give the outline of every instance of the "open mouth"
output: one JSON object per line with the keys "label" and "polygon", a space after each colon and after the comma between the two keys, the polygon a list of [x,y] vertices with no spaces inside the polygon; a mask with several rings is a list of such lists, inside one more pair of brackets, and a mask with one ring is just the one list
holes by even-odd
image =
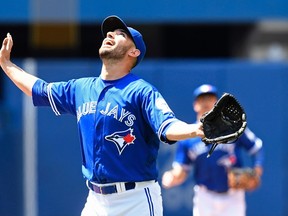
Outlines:
{"label": "open mouth", "polygon": [[114,44],[114,42],[109,39],[106,40],[105,39],[103,45],[108,46],[113,46]]}

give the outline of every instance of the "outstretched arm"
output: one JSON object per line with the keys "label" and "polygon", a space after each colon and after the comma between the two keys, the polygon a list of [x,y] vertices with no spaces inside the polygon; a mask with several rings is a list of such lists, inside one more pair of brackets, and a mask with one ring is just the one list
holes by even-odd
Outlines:
{"label": "outstretched arm", "polygon": [[166,132],[166,136],[168,140],[173,141],[177,141],[195,137],[199,137],[203,138],[204,136],[203,128],[201,123],[193,124],[188,124],[184,122],[179,120],[179,121],[172,122],[170,126],[168,128]]}
{"label": "outstretched arm", "polygon": [[0,64],[3,70],[9,78],[13,81],[15,85],[27,95],[30,96],[32,95],[32,88],[34,84],[38,78],[30,74],[29,74],[19,67],[11,62],[10,57],[11,52],[13,44],[13,40],[11,35],[8,33],[6,37],[3,41],[2,46],[0,52]]}

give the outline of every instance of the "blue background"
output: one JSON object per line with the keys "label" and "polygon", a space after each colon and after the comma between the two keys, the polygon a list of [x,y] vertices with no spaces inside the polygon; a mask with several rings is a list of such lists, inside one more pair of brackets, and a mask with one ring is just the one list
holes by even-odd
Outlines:
{"label": "blue background", "polygon": [[[224,59],[220,60],[170,59],[152,59],[146,58],[133,72],[155,85],[163,95],[172,109],[179,118],[188,122],[194,122],[195,118],[192,106],[194,88],[204,83],[216,84],[220,92],[229,92],[235,95],[245,108],[248,118],[248,125],[264,142],[265,160],[262,184],[258,190],[247,194],[247,216],[288,216],[288,170],[286,166],[288,159],[287,155],[288,109],[288,61],[278,62]],[[262,21],[281,20],[288,21],[288,0],[186,0],[176,1],[170,0],[146,1],[118,0],[103,1],[87,0],[2,0],[0,10],[0,25],[10,28],[20,25],[31,27],[36,23],[100,24],[104,17],[113,14],[118,15],[130,24],[142,24],[146,25],[206,23],[251,23],[256,24]],[[50,108],[37,108],[38,151],[37,178],[37,199],[39,216],[79,216],[86,199],[87,191],[81,171],[80,149],[75,119],[71,116],[56,117]],[[1,73],[0,129],[0,216],[22,216],[24,211],[23,202],[23,137],[22,106],[23,95],[6,76]],[[48,81],[58,81],[85,76],[98,76],[102,65],[98,59],[45,59],[36,59],[38,76]],[[188,181],[182,185],[169,190],[162,189],[165,216],[191,216],[193,180],[190,176]],[[161,144],[158,163],[159,171],[159,180],[164,171],[170,169],[176,146]],[[15,49],[19,49],[21,43],[30,43],[21,32],[14,39]],[[23,66],[23,59],[13,59],[18,65]],[[6,35],[6,31],[0,29],[1,35]],[[245,161],[249,164],[249,158]]]}
{"label": "blue background", "polygon": [[[134,72],[156,86],[162,93],[171,107],[179,118],[188,122],[193,122],[195,118],[192,108],[192,93],[194,88],[203,83],[210,83],[218,86],[220,92],[229,92],[235,95],[243,105],[247,113],[248,119],[248,126],[264,141],[265,153],[264,175],[261,188],[254,192],[247,194],[248,216],[281,216],[288,215],[287,202],[287,170],[285,165],[287,161],[287,148],[285,136],[288,130],[287,121],[287,102],[288,63],[277,63],[242,61],[227,61],[161,60],[148,59],[142,62]],[[69,115],[58,117],[48,108],[37,108],[38,119],[38,199],[40,216],[68,216],[79,215],[86,199],[87,191],[81,172],[80,146],[79,145],[75,118]],[[22,165],[21,144],[22,93],[5,77],[4,88],[5,96],[2,108],[7,114],[1,116],[1,125],[5,125],[5,129],[1,134],[0,156],[1,160],[0,169],[1,174],[0,215],[11,216],[22,215],[21,206],[23,201],[21,196],[22,188],[21,169]],[[38,75],[48,81],[57,81],[84,76],[97,76],[100,72],[100,61],[72,59],[74,60],[37,60]],[[166,216],[179,215],[191,215],[193,179],[183,185],[170,190],[163,190],[164,211]],[[161,144],[158,162],[160,177],[165,170],[170,169],[174,154],[175,146]],[[19,60],[15,62],[21,65],[23,61]]]}
{"label": "blue background", "polygon": [[212,22],[219,21],[223,22],[248,21],[258,21],[264,19],[276,19],[288,17],[288,2],[285,0],[195,0],[160,0],[156,1],[152,0],[139,1],[127,0],[112,0],[108,1],[84,0],[62,0],[61,2],[54,0],[14,0],[4,1],[2,0],[0,10],[0,22],[4,23],[11,22],[25,23],[28,22],[36,22],[35,18],[43,22],[55,21],[55,20],[67,22],[72,19],[76,22],[100,22],[107,16],[113,14],[117,14],[125,20],[130,22],[133,21],[138,23],[173,22]]}

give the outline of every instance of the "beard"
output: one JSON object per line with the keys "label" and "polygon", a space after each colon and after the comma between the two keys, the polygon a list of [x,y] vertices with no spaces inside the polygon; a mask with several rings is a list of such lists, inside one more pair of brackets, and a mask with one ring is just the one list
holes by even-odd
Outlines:
{"label": "beard", "polygon": [[113,62],[122,60],[125,56],[127,52],[130,48],[131,47],[115,47],[110,49],[102,48],[102,46],[99,50],[99,55],[102,60],[106,60],[111,61]]}

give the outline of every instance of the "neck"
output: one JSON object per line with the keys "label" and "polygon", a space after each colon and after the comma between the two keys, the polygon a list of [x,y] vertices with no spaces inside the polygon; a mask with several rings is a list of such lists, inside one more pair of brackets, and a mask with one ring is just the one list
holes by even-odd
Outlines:
{"label": "neck", "polygon": [[126,65],[122,63],[123,64],[107,64],[103,63],[101,71],[101,75],[100,75],[103,80],[116,80],[121,78],[129,74],[130,70]]}

